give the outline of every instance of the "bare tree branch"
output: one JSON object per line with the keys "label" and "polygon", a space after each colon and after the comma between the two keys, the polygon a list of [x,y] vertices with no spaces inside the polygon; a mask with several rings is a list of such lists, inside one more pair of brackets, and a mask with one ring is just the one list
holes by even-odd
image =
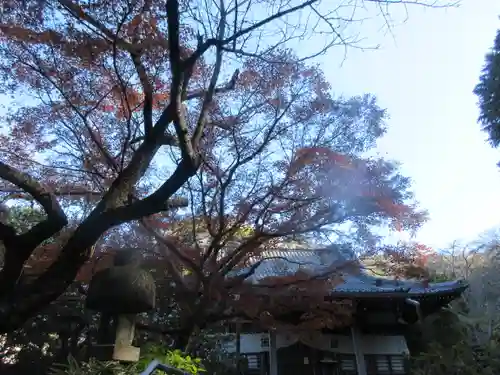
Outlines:
{"label": "bare tree branch", "polygon": [[[215,95],[229,92],[230,91],[234,90],[235,86],[236,86],[240,71],[237,69],[233,74],[232,78],[225,85],[221,87],[217,87],[213,89],[213,94]],[[194,90],[186,93],[185,98],[188,101],[197,98],[201,98],[205,96],[206,95],[206,91],[202,89],[198,89],[200,90]]]}

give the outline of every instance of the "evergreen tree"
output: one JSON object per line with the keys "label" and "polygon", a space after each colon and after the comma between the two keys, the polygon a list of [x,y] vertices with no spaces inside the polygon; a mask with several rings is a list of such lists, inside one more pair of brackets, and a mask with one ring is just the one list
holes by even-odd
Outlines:
{"label": "evergreen tree", "polygon": [[485,62],[480,78],[479,84],[475,87],[474,92],[479,98],[479,103],[480,113],[479,120],[483,131],[487,132],[489,141],[494,148],[500,146],[500,29],[497,33],[493,47],[490,52],[486,55]]}

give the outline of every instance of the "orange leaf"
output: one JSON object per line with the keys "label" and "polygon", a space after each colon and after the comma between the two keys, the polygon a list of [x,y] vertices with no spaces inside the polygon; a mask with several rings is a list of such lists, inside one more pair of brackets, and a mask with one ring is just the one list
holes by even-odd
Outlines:
{"label": "orange leaf", "polygon": [[133,27],[137,27],[141,22],[142,20],[142,16],[140,15],[136,15],[131,21],[130,25]]}

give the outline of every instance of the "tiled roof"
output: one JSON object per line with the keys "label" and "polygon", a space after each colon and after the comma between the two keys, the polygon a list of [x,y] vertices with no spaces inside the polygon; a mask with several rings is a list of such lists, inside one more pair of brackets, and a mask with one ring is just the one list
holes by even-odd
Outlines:
{"label": "tiled roof", "polygon": [[[283,249],[264,251],[259,257],[251,260],[251,262],[262,262],[259,266],[256,271],[248,280],[252,282],[257,282],[264,278],[269,277],[295,274],[299,269],[312,275],[321,275],[328,271],[334,265],[338,263],[339,267],[349,262],[357,261],[350,253],[343,253],[335,251],[323,250]],[[245,270],[240,271],[245,273]]]}
{"label": "tiled roof", "polygon": [[[342,275],[343,283],[338,285],[332,290],[332,294],[355,293],[398,293],[409,294],[407,296],[427,294],[451,294],[466,288],[466,284],[462,280],[456,281],[424,284],[420,281],[410,280],[398,280],[386,278],[381,278],[371,275],[359,265],[359,271],[355,273],[341,267],[347,263],[356,262],[356,258],[348,248],[332,248],[317,250],[298,250],[288,249],[267,251],[251,261],[261,263],[247,280],[250,284],[257,284],[265,278],[280,276],[292,276],[300,270],[307,273],[312,277],[321,275],[322,276],[337,272]],[[249,271],[248,267],[234,272],[231,276],[241,275]]]}

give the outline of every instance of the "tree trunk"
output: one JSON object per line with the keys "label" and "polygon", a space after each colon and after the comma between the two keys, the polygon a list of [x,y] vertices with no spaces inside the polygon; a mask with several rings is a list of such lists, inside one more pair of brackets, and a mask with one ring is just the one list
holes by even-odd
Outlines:
{"label": "tree trunk", "polygon": [[183,352],[187,350],[189,342],[195,327],[193,325],[184,329],[176,335],[174,342],[174,347],[172,348],[177,349],[183,351]]}

